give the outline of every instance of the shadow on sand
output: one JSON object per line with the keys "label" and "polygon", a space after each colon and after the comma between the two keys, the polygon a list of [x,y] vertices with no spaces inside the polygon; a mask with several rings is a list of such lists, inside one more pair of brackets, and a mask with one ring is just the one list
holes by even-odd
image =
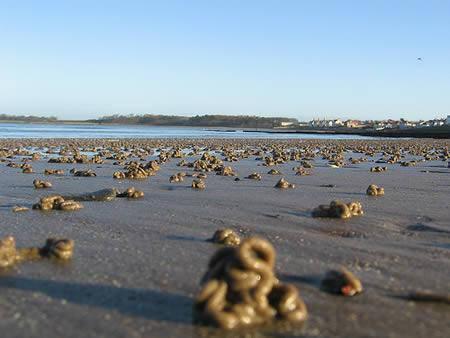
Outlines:
{"label": "shadow on sand", "polygon": [[192,236],[174,235],[169,235],[165,238],[169,240],[181,241],[185,241],[200,242],[205,242],[209,241],[207,239],[203,239]]}
{"label": "shadow on sand", "polygon": [[192,323],[192,309],[193,299],[182,295],[178,295],[161,291],[141,289],[122,288],[114,286],[56,281],[6,276],[2,275],[0,279],[0,293],[4,293],[9,289],[42,293],[52,298],[66,301],[75,304],[102,308],[119,312],[125,315],[175,324],[189,325],[194,331],[188,330],[184,337],[225,338],[301,337],[303,337],[302,333],[290,335],[292,330],[301,332],[303,325],[296,328],[277,326],[276,323],[261,327],[244,329],[238,332],[231,332]]}
{"label": "shadow on sand", "polygon": [[124,288],[107,285],[89,284],[26,278],[20,277],[2,276],[0,279],[0,286],[1,292],[11,289],[34,292],[39,292],[47,295],[52,298],[64,300],[75,304],[105,308],[105,309],[114,310],[126,315],[144,318],[157,321],[163,321],[181,324],[191,324],[192,312],[192,299],[186,296],[156,290]]}
{"label": "shadow on sand", "polygon": [[165,185],[160,188],[163,190],[170,191],[187,190],[185,191],[192,189],[190,185],[189,186],[185,185]]}
{"label": "shadow on sand", "polygon": [[407,230],[411,231],[422,232],[428,232],[444,234],[450,234],[450,231],[445,229],[441,229],[441,228],[420,223],[418,223],[411,225],[407,226]]}
{"label": "shadow on sand", "polygon": [[323,277],[322,275],[296,275],[283,273],[281,274],[280,275],[280,279],[284,282],[305,284],[319,288],[320,288],[321,281]]}

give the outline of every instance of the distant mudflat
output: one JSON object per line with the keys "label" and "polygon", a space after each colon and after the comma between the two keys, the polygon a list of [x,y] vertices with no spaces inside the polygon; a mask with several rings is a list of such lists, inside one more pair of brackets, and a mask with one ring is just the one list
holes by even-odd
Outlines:
{"label": "distant mudflat", "polygon": [[[43,244],[48,237],[64,237],[76,241],[72,260],[62,265],[51,261],[26,262],[8,269],[0,269],[0,337],[72,338],[81,337],[331,337],[448,337],[450,333],[450,306],[433,294],[448,294],[450,287],[450,214],[449,210],[450,170],[447,166],[450,140],[303,140],[200,138],[182,139],[174,137],[167,139],[0,139],[0,238],[13,235],[19,248]],[[192,306],[210,257],[220,246],[208,241],[216,230],[224,227],[233,229],[243,238],[258,235],[271,242],[277,251],[275,270],[280,280],[297,288],[308,309],[308,318],[304,325],[271,325],[229,332],[192,324]],[[123,191],[131,185],[144,192],[144,197],[135,200],[120,198],[109,201],[81,201],[83,208],[72,212],[31,210],[15,213],[11,209],[17,205],[29,208],[43,196],[53,194],[73,196],[110,188]],[[347,297],[329,294],[320,289],[320,283],[327,270],[344,265],[361,279],[364,290],[359,296]],[[360,201],[364,215],[347,219],[311,217],[313,209],[332,200]],[[113,172],[133,173],[137,167],[150,174],[140,179],[113,179]],[[384,188],[384,196],[368,196],[365,191],[371,183]],[[204,174],[205,189],[197,190],[190,187],[195,175]],[[49,180],[53,187],[46,189],[34,189],[33,179]],[[296,187],[286,189],[273,188],[281,177]],[[183,181],[169,183],[169,177],[181,172],[186,174]],[[223,167],[229,167],[236,176],[221,176]],[[77,172],[89,170],[97,176],[73,176]],[[60,169],[49,175],[44,175],[45,169]],[[386,167],[386,170],[370,171],[373,167]],[[428,301],[420,301],[423,294],[428,297]]]}

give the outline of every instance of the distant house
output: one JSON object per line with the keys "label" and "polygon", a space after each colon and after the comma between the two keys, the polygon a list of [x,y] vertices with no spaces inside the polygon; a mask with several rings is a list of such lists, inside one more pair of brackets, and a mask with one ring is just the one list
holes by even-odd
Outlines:
{"label": "distant house", "polygon": [[448,115],[446,119],[446,120],[445,124],[448,125],[450,125],[450,115]]}
{"label": "distant house", "polygon": [[344,122],[345,127],[350,128],[357,128],[361,125],[361,121],[357,120],[348,120]]}
{"label": "distant house", "polygon": [[312,119],[314,120],[309,121],[309,126],[313,128],[316,127],[318,127],[318,120]]}
{"label": "distant house", "polygon": [[417,124],[416,127],[418,128],[422,128],[427,127],[427,121],[420,120]]}
{"label": "distant house", "polygon": [[315,119],[309,122],[310,126],[314,128],[325,128],[332,127],[333,125],[333,121],[329,120],[324,120],[326,119],[321,120],[319,119]]}
{"label": "distant house", "polygon": [[402,129],[406,129],[415,127],[415,124],[409,121],[402,119],[401,119],[399,124],[399,128]]}
{"label": "distant house", "polygon": [[376,130],[382,130],[386,128],[387,124],[385,121],[376,121],[375,123],[374,121],[372,128]]}
{"label": "distant house", "polygon": [[334,121],[333,119],[333,127],[339,127],[343,126],[344,123],[339,119],[335,119]]}
{"label": "distant house", "polygon": [[306,127],[310,126],[310,123],[308,122],[299,122],[298,125],[298,127]]}
{"label": "distant house", "polygon": [[280,123],[280,127],[288,127],[293,126],[294,123],[292,122],[284,122],[284,121]]}
{"label": "distant house", "polygon": [[432,126],[437,127],[441,126],[445,124],[445,120],[434,119],[432,122]]}

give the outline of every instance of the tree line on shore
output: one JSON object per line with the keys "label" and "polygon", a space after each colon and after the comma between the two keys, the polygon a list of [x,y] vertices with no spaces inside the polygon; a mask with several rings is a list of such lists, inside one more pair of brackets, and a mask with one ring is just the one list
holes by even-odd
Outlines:
{"label": "tree line on shore", "polygon": [[147,114],[141,115],[124,115],[114,114],[116,115],[104,116],[97,119],[89,120],[89,122],[104,123],[129,124],[158,125],[156,126],[190,126],[213,127],[251,128],[272,128],[281,126],[284,123],[290,123],[297,124],[298,120],[293,118],[273,117],[245,116],[229,115],[198,115],[190,117],[182,116],[160,115]]}
{"label": "tree line on shore", "polygon": [[0,114],[0,121],[13,121],[34,122],[55,122],[58,120],[57,117],[52,116],[50,117],[39,116],[25,115],[18,115],[4,114]]}
{"label": "tree line on shore", "polygon": [[[245,115],[198,115],[190,117],[186,116],[147,114],[140,115],[134,114],[125,115],[117,114],[100,117],[96,119],[82,120],[78,122],[84,122],[106,124],[129,124],[144,125],[167,126],[188,126],[211,127],[251,128],[273,128],[281,126],[285,123],[294,125],[298,124],[298,120],[294,118],[274,117],[264,117]],[[52,117],[24,115],[0,114],[0,121],[23,122],[65,122],[65,120],[60,120],[56,117]]]}

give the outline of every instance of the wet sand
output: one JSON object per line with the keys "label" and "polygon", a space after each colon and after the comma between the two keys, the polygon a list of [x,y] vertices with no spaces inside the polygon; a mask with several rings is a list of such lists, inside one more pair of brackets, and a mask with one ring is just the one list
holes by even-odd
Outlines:
{"label": "wet sand", "polygon": [[[113,180],[112,173],[123,168],[106,159],[104,164],[65,164],[47,163],[47,158],[31,162],[35,173],[23,174],[20,169],[6,166],[7,161],[0,163],[0,210],[2,223],[0,237],[14,235],[18,246],[41,245],[50,235],[75,239],[75,257],[67,264],[56,264],[50,261],[28,262],[0,272],[0,328],[2,337],[194,337],[203,336],[226,337],[248,336],[253,337],[448,337],[450,333],[450,306],[446,304],[412,302],[403,298],[410,291],[427,289],[443,293],[450,292],[450,172],[446,161],[436,160],[421,162],[412,167],[402,167],[398,164],[376,164],[372,162],[383,156],[379,153],[370,156],[348,152],[345,157],[367,157],[369,162],[349,164],[342,168],[332,168],[319,156],[315,158],[311,176],[296,176],[292,168],[299,165],[298,160],[266,168],[254,156],[235,162],[224,162],[237,172],[242,181],[209,173],[205,190],[197,191],[190,187],[192,178],[171,185],[168,177],[181,171],[192,172],[192,169],[175,166],[182,159],[174,159],[162,164],[156,175],[144,180]],[[308,308],[309,318],[303,326],[266,327],[231,333],[192,325],[192,303],[209,258],[219,247],[207,241],[217,228],[230,227],[244,236],[259,235],[269,239],[277,251],[276,272],[281,280],[296,285]],[[119,199],[109,202],[83,202],[84,209],[73,212],[31,210],[15,214],[10,210],[17,204],[30,207],[42,196],[53,193],[68,195],[114,187],[124,191],[129,185],[145,192],[144,198],[136,200]],[[355,144],[371,144],[371,141],[278,141],[184,140],[142,141],[120,141],[124,144],[153,147],[178,145],[227,144],[237,147],[279,144],[288,147],[340,145],[350,148]],[[326,271],[344,264],[361,279],[365,291],[352,299],[331,295],[319,290],[320,281]],[[365,215],[347,220],[311,218],[311,210],[321,204],[326,204],[335,199],[346,201],[358,200],[362,203]],[[9,149],[19,144],[40,146],[47,143],[72,142],[78,146],[93,144],[108,145],[108,141],[81,141],[1,140],[0,147]],[[398,144],[403,147],[416,144],[440,147],[450,147],[450,141],[373,141],[373,144]],[[266,174],[272,167],[280,170],[288,181],[296,185],[295,189],[280,190],[273,187],[281,176]],[[371,183],[385,188],[385,197],[371,197],[364,193]],[[32,182],[36,178],[50,180],[54,186],[50,189],[34,189]],[[68,171],[73,168],[80,170],[93,169],[97,177],[75,177]],[[65,169],[64,176],[42,175],[45,168]],[[384,173],[370,173],[369,168],[376,165],[388,166]],[[252,172],[262,173],[262,181],[243,179]],[[20,164],[20,155],[11,160]],[[419,157],[408,155],[404,160]],[[158,159],[153,155],[145,160]],[[321,187],[330,184],[336,187]]]}

